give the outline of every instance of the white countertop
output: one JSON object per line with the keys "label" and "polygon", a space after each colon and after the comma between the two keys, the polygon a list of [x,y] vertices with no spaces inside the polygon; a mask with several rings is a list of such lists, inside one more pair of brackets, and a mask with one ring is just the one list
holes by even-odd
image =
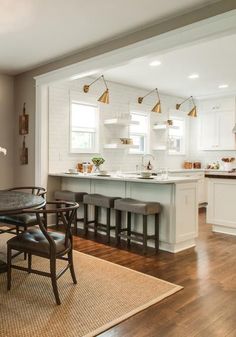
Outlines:
{"label": "white countertop", "polygon": [[148,179],[142,178],[136,174],[112,174],[108,176],[100,176],[96,174],[71,173],[49,173],[49,176],[64,177],[62,178],[88,179],[107,180],[131,182],[144,183],[168,184],[174,183],[189,182],[193,181],[194,182],[198,180],[198,178],[196,177],[169,177],[166,179],[162,179],[158,177],[154,176],[153,175],[152,179]]}

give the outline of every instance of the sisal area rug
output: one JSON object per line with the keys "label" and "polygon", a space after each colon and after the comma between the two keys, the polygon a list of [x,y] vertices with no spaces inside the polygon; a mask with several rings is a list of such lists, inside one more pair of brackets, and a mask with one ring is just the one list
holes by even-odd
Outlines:
{"label": "sisal area rug", "polygon": [[[60,296],[62,303],[59,307],[55,303],[51,286],[50,279],[39,275],[29,274],[16,270],[12,270],[12,291],[6,292],[6,274],[0,274],[0,337],[7,337],[86,337],[95,336],[124,320],[180,290],[181,287],[164,281],[126,268],[85,254],[74,251],[74,260],[78,284],[73,284],[68,271],[58,281]],[[48,260],[41,258],[33,257],[33,267],[48,271]],[[25,261],[20,260],[16,263],[23,265]],[[64,262],[59,260],[58,267],[62,266]]]}

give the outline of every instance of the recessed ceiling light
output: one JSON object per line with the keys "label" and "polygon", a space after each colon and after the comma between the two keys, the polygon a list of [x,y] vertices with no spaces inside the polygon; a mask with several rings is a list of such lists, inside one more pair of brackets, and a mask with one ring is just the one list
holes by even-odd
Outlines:
{"label": "recessed ceiling light", "polygon": [[190,79],[195,79],[199,78],[199,75],[195,73],[192,74],[187,77]]}
{"label": "recessed ceiling light", "polygon": [[157,60],[155,61],[153,61],[148,64],[151,66],[157,66],[161,65],[161,62]]}
{"label": "recessed ceiling light", "polygon": [[227,84],[222,84],[217,87],[220,89],[228,88],[229,85]]}

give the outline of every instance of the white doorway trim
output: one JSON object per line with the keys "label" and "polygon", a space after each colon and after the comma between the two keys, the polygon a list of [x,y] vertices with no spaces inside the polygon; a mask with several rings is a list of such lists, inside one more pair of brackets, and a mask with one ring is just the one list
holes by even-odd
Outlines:
{"label": "white doorway trim", "polygon": [[85,77],[93,74],[100,73],[119,65],[130,62],[134,59],[144,57],[151,54],[163,53],[170,50],[193,44],[200,41],[207,40],[221,36],[236,33],[236,9],[229,12],[182,27],[139,42],[122,48],[117,49],[107,53],[84,60],[75,64],[58,69],[35,77],[36,83],[36,105],[35,128],[35,184],[39,185],[46,186],[48,171],[48,113],[49,109],[48,102],[48,85],[54,82]]}

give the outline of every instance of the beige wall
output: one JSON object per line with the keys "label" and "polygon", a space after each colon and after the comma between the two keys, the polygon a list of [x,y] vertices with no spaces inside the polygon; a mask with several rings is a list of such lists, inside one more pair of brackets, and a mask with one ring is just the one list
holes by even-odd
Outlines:
{"label": "beige wall", "polygon": [[34,139],[35,122],[34,124],[35,108],[35,83],[33,77],[87,59],[131,44],[140,41],[144,40],[187,25],[228,11],[236,8],[236,4],[235,0],[224,0],[222,1],[217,1],[216,3],[183,15],[163,21],[150,27],[116,39],[80,52],[74,55],[66,57],[33,70],[19,75],[15,77],[15,97],[16,123],[18,119],[18,111],[21,111],[23,103],[26,102],[27,106],[27,111],[30,116],[30,133],[27,139],[27,144],[29,148],[29,165],[25,166],[21,166],[19,163],[19,157],[18,155],[21,144],[21,138],[16,135],[16,149],[17,153],[15,165],[17,174],[15,183],[19,185],[34,183],[34,169],[35,165],[34,154],[34,148],[35,144]]}
{"label": "beige wall", "polygon": [[7,149],[7,157],[0,153],[0,190],[14,185],[14,175],[13,177],[14,169],[14,162],[15,150],[14,146],[15,142],[15,123],[14,100],[14,78],[9,76],[4,75],[0,75],[0,146]]}

